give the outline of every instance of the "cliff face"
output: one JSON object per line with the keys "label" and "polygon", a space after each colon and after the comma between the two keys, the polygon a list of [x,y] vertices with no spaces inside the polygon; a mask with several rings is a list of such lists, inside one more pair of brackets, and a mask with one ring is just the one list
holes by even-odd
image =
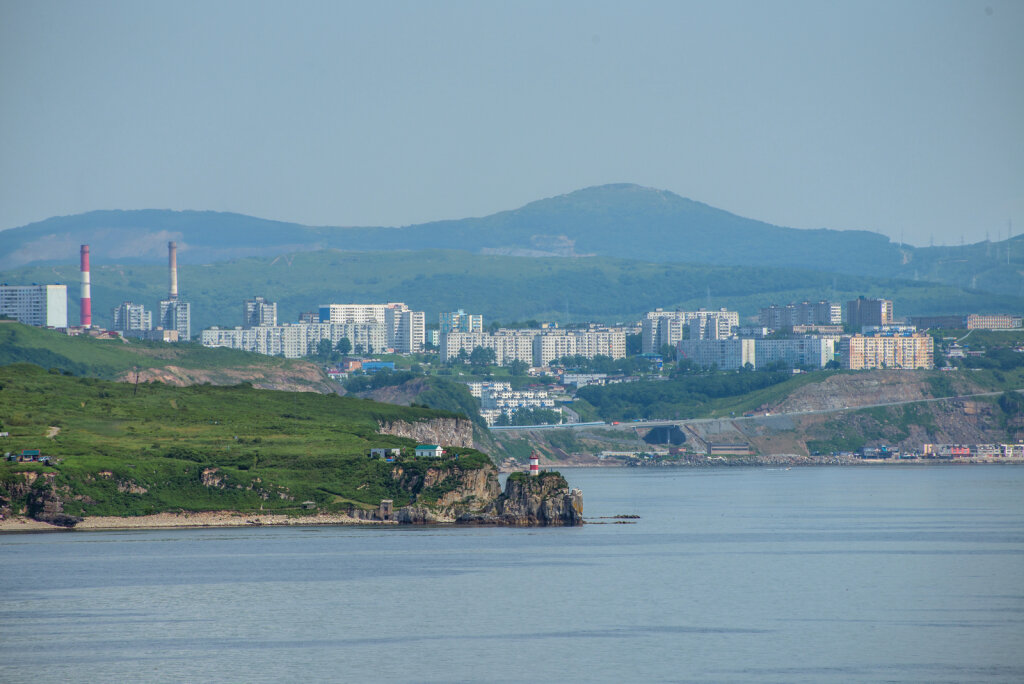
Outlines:
{"label": "cliff face", "polygon": [[15,474],[14,478],[4,486],[0,486],[0,519],[20,514],[27,514],[29,518],[61,527],[72,527],[83,519],[69,515],[64,512],[62,494],[67,497],[68,491],[58,492],[55,483],[56,473],[45,473],[25,472]]}
{"label": "cliff face", "polygon": [[517,526],[577,526],[583,524],[582,507],[582,492],[578,489],[570,489],[566,480],[558,472],[547,472],[538,477],[529,477],[517,472],[508,478],[504,492],[479,514],[467,513],[459,517],[456,522],[467,524],[487,524]]}
{"label": "cliff face", "polygon": [[399,421],[379,424],[379,433],[387,434],[416,440],[422,444],[435,444],[460,447],[474,448],[472,423],[468,419],[460,418],[438,418],[432,420],[412,423],[405,421]]}

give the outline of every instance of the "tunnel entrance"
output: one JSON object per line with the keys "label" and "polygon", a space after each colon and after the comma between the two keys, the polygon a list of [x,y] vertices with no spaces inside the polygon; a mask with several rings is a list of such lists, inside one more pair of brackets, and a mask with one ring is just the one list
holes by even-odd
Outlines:
{"label": "tunnel entrance", "polygon": [[648,444],[655,445],[668,445],[678,446],[686,443],[686,436],[682,429],[676,425],[670,426],[660,426],[651,428],[649,432],[643,437],[643,441]]}

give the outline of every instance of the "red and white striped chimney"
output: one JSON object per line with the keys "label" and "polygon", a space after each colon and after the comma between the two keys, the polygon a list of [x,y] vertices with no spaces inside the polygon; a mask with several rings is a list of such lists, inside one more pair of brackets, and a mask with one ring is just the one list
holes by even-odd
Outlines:
{"label": "red and white striped chimney", "polygon": [[90,278],[90,250],[89,245],[81,245],[80,256],[81,282],[80,317],[82,326],[86,328],[91,328],[91,301]]}
{"label": "red and white striped chimney", "polygon": [[531,452],[529,463],[529,476],[539,476],[539,455],[535,452]]}
{"label": "red and white striped chimney", "polygon": [[169,290],[169,299],[174,300],[178,297],[177,271],[176,248],[176,243],[172,241],[168,243],[169,253],[169,275],[170,279]]}

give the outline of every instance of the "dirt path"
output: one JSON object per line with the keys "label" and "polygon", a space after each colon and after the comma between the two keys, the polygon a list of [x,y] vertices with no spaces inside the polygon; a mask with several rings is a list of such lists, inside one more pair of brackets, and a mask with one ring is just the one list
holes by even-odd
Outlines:
{"label": "dirt path", "polygon": [[50,426],[47,432],[46,437],[52,439],[61,431],[61,428],[56,426]]}

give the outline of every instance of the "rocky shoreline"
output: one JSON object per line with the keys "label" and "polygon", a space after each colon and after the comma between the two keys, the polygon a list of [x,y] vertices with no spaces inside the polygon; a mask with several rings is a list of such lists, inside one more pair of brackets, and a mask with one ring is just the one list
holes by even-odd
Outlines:
{"label": "rocky shoreline", "polygon": [[362,525],[395,525],[397,521],[371,520],[336,514],[323,514],[299,516],[292,516],[281,514],[245,513],[228,511],[173,513],[168,512],[142,516],[125,517],[111,516],[94,516],[86,517],[72,527],[57,525],[22,516],[14,516],[0,520],[0,532],[74,531],[78,530],[99,531],[141,529],[168,529],[214,527],[221,528],[251,526]]}

